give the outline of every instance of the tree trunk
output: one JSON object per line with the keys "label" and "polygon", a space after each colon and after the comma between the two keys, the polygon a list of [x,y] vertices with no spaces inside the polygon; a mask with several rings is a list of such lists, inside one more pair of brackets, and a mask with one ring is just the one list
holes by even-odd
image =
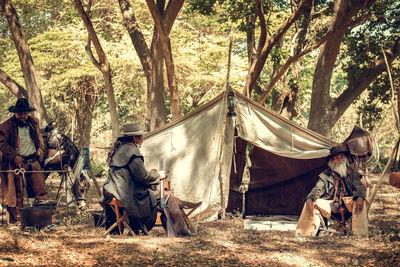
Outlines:
{"label": "tree trunk", "polygon": [[98,92],[94,91],[96,81],[94,76],[83,76],[82,81],[78,82],[78,86],[80,94],[77,98],[75,110],[76,112],[76,119],[77,127],[76,132],[80,133],[79,138],[76,143],[78,148],[79,148],[81,152],[84,147],[89,147],[90,143],[91,135],[92,124],[93,112],[95,105],[98,100]]}
{"label": "tree trunk", "polygon": [[32,106],[36,108],[35,114],[38,118],[40,122],[41,127],[44,127],[49,122],[48,115],[44,106],[41,93],[39,86],[37,82],[37,78],[33,60],[31,56],[29,47],[20,24],[18,16],[10,0],[0,0],[1,7],[9,25],[13,41],[17,50],[18,55],[25,83],[27,90],[27,94],[29,101]]}
{"label": "tree trunk", "polygon": [[335,33],[333,35],[322,47],[319,56],[314,75],[312,92],[311,97],[311,104],[308,128],[321,134],[327,136],[335,123],[345,110],[338,110],[337,101],[334,101],[330,96],[330,83],[334,66],[340,47],[344,35],[350,24],[352,17],[361,9],[376,1],[374,0],[363,1],[359,0],[339,0],[334,2],[334,13],[329,30]]}
{"label": "tree trunk", "polygon": [[[116,108],[111,72],[111,68],[105,53],[104,52],[101,45],[88,14],[86,13],[80,0],[74,0],[75,5],[81,17],[88,32],[89,37],[88,44],[86,47],[86,51],[87,51],[94,65],[102,72],[105,82],[107,92],[107,96],[110,112],[112,131],[113,142],[120,136],[119,121]],[[93,56],[90,47],[92,41],[97,53],[100,62],[97,62]]]}
{"label": "tree trunk", "polygon": [[178,119],[181,115],[181,111],[179,99],[178,94],[178,90],[176,82],[176,77],[174,63],[171,49],[170,40],[164,28],[164,24],[156,6],[152,0],[146,0],[148,6],[153,18],[156,27],[165,61],[166,67],[167,77],[170,95],[171,110],[172,118],[173,120]]}
{"label": "tree trunk", "polygon": [[151,55],[152,65],[153,66],[151,76],[151,85],[149,89],[147,101],[147,109],[146,120],[147,124],[146,127],[149,132],[165,124],[166,122],[167,112],[165,103],[164,92],[163,62],[164,60],[163,53],[161,47],[160,41],[158,40],[158,36],[155,32],[154,35],[152,45]]}
{"label": "tree trunk", "polygon": [[[159,127],[166,123],[167,110],[166,110],[164,94],[164,83],[163,70],[164,58],[163,51],[157,31],[157,29],[154,30],[151,48],[149,49],[144,39],[137,22],[129,0],[118,0],[124,20],[124,22],[133,44],[141,62],[143,70],[145,74],[147,83],[147,104],[146,125],[146,129],[150,131]],[[157,7],[162,18],[163,27],[165,32],[165,36],[168,37],[174,22],[185,0],[170,0],[164,12],[164,2],[157,1]],[[176,105],[176,100],[178,95],[176,90],[176,93],[170,93],[175,100],[171,99],[171,104]]]}

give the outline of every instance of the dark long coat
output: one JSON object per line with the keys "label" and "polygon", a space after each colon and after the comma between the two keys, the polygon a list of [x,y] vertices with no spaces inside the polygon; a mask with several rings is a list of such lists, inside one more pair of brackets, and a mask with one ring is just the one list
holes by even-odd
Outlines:
{"label": "dark long coat", "polygon": [[[314,201],[319,198],[330,200],[334,198],[335,188],[334,184],[335,182],[335,178],[331,170],[327,169],[319,175],[319,179],[314,187],[308,195],[306,199],[311,199]],[[343,196],[353,196],[354,199],[361,196],[364,200],[366,196],[366,191],[362,182],[361,181],[362,175],[354,170],[346,176],[343,180],[346,188],[346,194]]]}
{"label": "dark long coat", "polygon": [[[159,182],[160,175],[155,171],[147,171],[144,165],[144,159],[138,148],[133,143],[127,143],[120,146],[112,158],[109,169],[108,176],[103,186],[104,194],[105,196],[112,195],[123,204],[129,216],[138,219],[147,218],[145,217],[153,216],[156,211],[158,192],[151,188],[156,186]],[[102,202],[107,202],[107,196],[106,199]]]}
{"label": "dark long coat", "polygon": [[[14,164],[13,160],[18,154],[18,125],[20,122],[13,116],[1,124],[0,125],[0,149],[2,156],[2,164],[1,168],[3,171],[12,170],[18,167]],[[20,175],[16,176],[11,172],[1,172],[2,186],[0,193],[1,201],[11,207],[22,207],[23,199],[23,186]],[[30,177],[28,187],[28,193],[29,197],[35,197],[36,194],[37,199],[47,199],[47,194],[45,190],[43,174],[39,172],[25,175]],[[44,154],[44,142],[40,131],[39,122],[37,118],[29,116],[26,123],[29,128],[30,135],[35,145],[38,154],[39,153]],[[31,165],[34,171],[40,171],[41,169],[39,162],[35,162]]]}

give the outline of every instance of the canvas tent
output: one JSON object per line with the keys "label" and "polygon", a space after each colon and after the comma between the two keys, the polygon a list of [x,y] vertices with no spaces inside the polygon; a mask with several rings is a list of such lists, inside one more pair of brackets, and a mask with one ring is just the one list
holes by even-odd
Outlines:
{"label": "canvas tent", "polygon": [[324,158],[329,154],[329,150],[335,143],[320,135],[299,126],[283,118],[235,91],[231,91],[234,95],[233,99],[235,116],[227,116],[228,107],[227,91],[189,114],[146,135],[141,150],[145,160],[145,164],[148,169],[158,169],[160,157],[164,162],[165,169],[169,171],[169,178],[175,195],[181,199],[195,202],[202,201],[202,205],[198,212],[201,219],[214,218],[220,211],[242,209],[242,194],[239,189],[247,162],[250,178],[246,195],[246,214],[299,214],[303,203],[303,199],[314,185],[318,174],[327,167]]}

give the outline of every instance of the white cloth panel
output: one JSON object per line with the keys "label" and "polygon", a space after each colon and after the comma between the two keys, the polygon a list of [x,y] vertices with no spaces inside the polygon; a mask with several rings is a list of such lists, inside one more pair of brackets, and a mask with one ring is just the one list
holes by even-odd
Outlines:
{"label": "white cloth panel", "polygon": [[238,135],[245,140],[259,147],[275,154],[287,157],[303,159],[326,157],[329,153],[329,149],[336,144],[324,137],[311,134],[306,130],[287,121],[272,112],[268,112],[238,96],[235,96],[235,111],[238,115]]}
{"label": "white cloth panel", "polygon": [[[142,146],[141,151],[144,156],[146,169],[159,169],[159,158],[164,158],[164,169],[169,171],[169,177],[174,195],[183,200],[195,202],[203,201],[202,206],[196,211],[201,212],[200,218],[205,219],[214,215],[220,210],[221,204],[221,200],[219,176],[220,162],[219,158],[221,145],[221,134],[223,123],[223,100],[218,102],[204,110],[160,132],[146,138]],[[228,150],[232,151],[232,138],[225,138],[225,142],[229,142],[225,146]],[[229,179],[225,177],[223,183],[226,193],[229,189]],[[232,155],[227,155],[221,165],[230,164]],[[234,132],[228,127],[225,129],[229,132]],[[229,176],[230,170],[223,172]],[[225,166],[225,171],[230,166]]]}

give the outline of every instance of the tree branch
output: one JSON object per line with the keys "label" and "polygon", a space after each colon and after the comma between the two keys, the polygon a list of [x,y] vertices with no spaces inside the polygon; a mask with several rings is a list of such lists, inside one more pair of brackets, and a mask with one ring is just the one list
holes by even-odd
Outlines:
{"label": "tree branch", "polygon": [[25,89],[24,87],[19,84],[5,73],[4,71],[0,69],[0,80],[10,91],[10,92],[18,98],[19,98],[23,97],[28,98],[28,93]]}
{"label": "tree branch", "polygon": [[93,54],[92,50],[91,49],[91,41],[90,36],[88,36],[87,45],[86,44],[85,49],[87,53],[88,54],[90,59],[95,66],[95,67],[101,71],[101,65],[96,59]]}
{"label": "tree branch", "polygon": [[[381,55],[372,62],[367,69],[360,74],[360,76],[350,81],[349,85],[338,98],[335,99],[332,107],[337,107],[337,112],[336,117],[339,118],[347,108],[370,84],[380,75],[385,71],[385,60],[383,55]],[[389,64],[398,57],[400,56],[400,37],[398,37],[390,48],[386,49],[385,53],[388,63]]]}
{"label": "tree branch", "polygon": [[304,50],[300,53],[293,56],[288,59],[285,64],[281,69],[272,79],[266,90],[262,96],[259,101],[260,104],[264,103],[269,94],[276,83],[286,72],[291,65],[299,59],[317,48],[327,41],[329,38],[337,32],[343,30],[344,28],[348,28],[349,29],[358,25],[364,21],[372,15],[369,14],[364,14],[359,18],[355,21],[347,25],[340,29],[331,30],[326,33],[318,42],[314,44],[310,47]]}
{"label": "tree branch", "polygon": [[313,0],[302,0],[295,12],[288,18],[286,20],[281,26],[262,48],[260,51],[260,55],[255,59],[250,67],[246,80],[246,83],[242,93],[246,94],[247,92],[251,93],[251,90],[256,82],[265,64],[265,62],[272,48],[280,39],[286,32],[295,21],[304,13],[306,9],[310,8]]}

